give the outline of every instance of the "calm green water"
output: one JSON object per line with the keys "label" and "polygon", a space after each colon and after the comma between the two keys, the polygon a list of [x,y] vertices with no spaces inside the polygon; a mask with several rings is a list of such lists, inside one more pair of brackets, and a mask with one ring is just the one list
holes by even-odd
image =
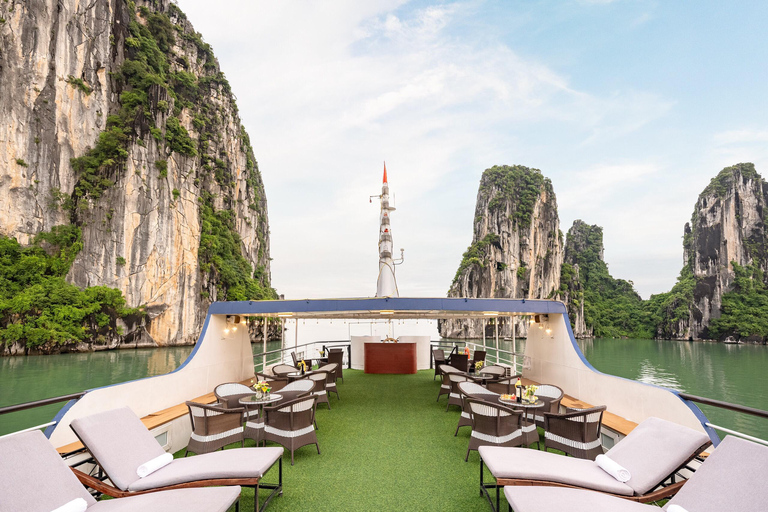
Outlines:
{"label": "calm green water", "polygon": [[[579,341],[580,347],[593,366],[602,372],[684,391],[693,394],[768,410],[768,346],[738,345],[633,339],[597,339]],[[154,349],[122,350],[92,353],[0,358],[0,406],[9,405],[72,393],[92,388],[170,372],[179,366],[193,349],[189,346]],[[711,420],[717,424],[763,438],[768,439],[768,420],[706,407],[701,407]],[[55,404],[47,407],[0,416],[0,435],[50,421],[63,404]],[[525,340],[517,340],[517,352],[524,352]],[[503,342],[503,349],[512,350],[511,342]],[[268,344],[270,350],[279,347],[279,342]],[[260,352],[262,345],[254,345],[254,352]]]}
{"label": "calm green water", "polygon": [[[624,339],[596,339],[578,341],[588,361],[599,371],[643,382],[660,385],[692,394],[761,409],[768,410],[768,346],[758,345],[730,345],[706,342],[686,342],[663,340]],[[768,420],[706,406],[700,407],[712,423],[768,440]]]}

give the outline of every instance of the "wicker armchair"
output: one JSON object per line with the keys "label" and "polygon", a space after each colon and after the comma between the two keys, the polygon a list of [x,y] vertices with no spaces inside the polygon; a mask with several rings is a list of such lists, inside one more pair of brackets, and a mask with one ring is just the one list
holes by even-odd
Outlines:
{"label": "wicker armchair", "polygon": [[545,449],[553,448],[564,452],[575,457],[592,460],[603,453],[600,436],[602,417],[607,406],[599,406],[586,409],[578,409],[566,408],[565,414],[544,413],[545,433]]}
{"label": "wicker armchair", "polygon": [[502,379],[506,374],[506,368],[502,366],[494,365],[484,366],[478,373],[480,374],[491,375],[498,379]]}
{"label": "wicker armchair", "polygon": [[343,349],[339,348],[329,349],[328,354],[328,364],[336,363],[338,365],[335,371],[337,378],[335,382],[340,378],[344,382],[343,371],[343,361],[344,353]]}
{"label": "wicker armchair", "polygon": [[458,383],[457,387],[462,400],[462,411],[455,433],[456,437],[461,427],[473,425],[467,399],[475,399],[489,401],[495,401],[499,395],[489,391],[480,384],[469,381]]}
{"label": "wicker armchair", "polygon": [[451,387],[449,378],[449,374],[455,373],[459,373],[459,370],[449,365],[440,365],[440,371],[442,376],[442,380],[441,387],[438,394],[437,400],[438,402],[441,395],[449,395],[451,391]]}
{"label": "wicker armchair", "polygon": [[[498,381],[488,382],[486,387],[491,391],[501,394],[515,394],[515,385],[517,381],[522,375],[519,374],[508,377],[502,378]],[[492,368],[497,368],[494,366],[489,366],[491,367],[484,368],[483,371],[489,370]]]}
{"label": "wicker armchair", "polygon": [[475,370],[475,364],[480,361],[485,361],[486,355],[486,351],[482,350],[475,350],[474,354],[472,359],[469,359],[468,364],[470,372]]}
{"label": "wicker armchair", "polygon": [[469,357],[465,354],[459,353],[454,353],[449,358],[449,364],[460,371],[467,372],[468,366],[468,361]]}
{"label": "wicker armchair", "polygon": [[562,389],[556,386],[548,384],[543,384],[538,386],[536,393],[539,399],[546,403],[544,406],[535,410],[535,422],[537,426],[545,428],[544,418],[543,413],[558,413],[559,411],[560,403],[564,394]]}
{"label": "wicker armchair", "polygon": [[265,373],[255,372],[254,381],[257,382],[262,381],[266,381],[270,385],[272,393],[281,389],[287,385],[290,379],[284,377],[280,377],[273,375],[269,375]]}
{"label": "wicker armchair", "polygon": [[299,371],[297,367],[285,364],[279,364],[272,367],[272,371],[275,376],[279,377],[283,377],[290,373],[294,373]]}
{"label": "wicker armchair", "polygon": [[472,422],[472,429],[465,461],[467,461],[470,451],[484,445],[513,447],[522,445],[522,426],[521,411],[514,410],[501,405],[471,398],[467,400]]}
{"label": "wicker armchair", "polygon": [[259,442],[262,438],[260,434],[263,429],[263,422],[259,417],[259,410],[244,408],[239,402],[240,399],[253,395],[256,392],[251,388],[239,383],[234,382],[219,385],[213,390],[219,404],[226,409],[234,409],[243,410],[245,424],[244,437]]}
{"label": "wicker armchair", "polygon": [[446,408],[446,412],[448,411],[450,406],[453,405],[463,408],[463,401],[458,388],[459,383],[473,380],[465,374],[461,373],[449,373],[447,375],[450,386],[450,391],[448,401]]}
{"label": "wicker armchair", "polygon": [[433,379],[438,376],[442,374],[439,366],[446,364],[446,358],[445,353],[443,349],[433,348],[432,350],[432,354],[434,362],[434,367],[435,373]]}
{"label": "wicker armchair", "polygon": [[328,373],[327,378],[325,386],[328,394],[333,393],[337,394],[337,399],[341,399],[340,398],[336,384],[338,363],[330,363],[318,368],[317,372],[318,371],[324,371]]}
{"label": "wicker armchair", "polygon": [[311,444],[316,444],[318,455],[320,451],[314,425],[315,415],[316,395],[311,395],[306,397],[293,400],[277,406],[265,408],[266,417],[265,440],[273,441],[290,450],[291,454],[291,465],[294,465],[294,451],[303,446]]}
{"label": "wicker armchair", "polygon": [[239,442],[244,446],[244,431],[243,427],[244,417],[244,408],[232,409],[225,408],[219,404],[204,404],[193,402],[186,402],[189,412],[192,428],[192,433],[184,457],[190,452],[201,454],[212,452],[221,448],[230,443]]}
{"label": "wicker armchair", "polygon": [[314,371],[308,374],[308,379],[315,383],[312,393],[317,399],[317,403],[326,403],[328,406],[329,411],[330,409],[330,404],[327,391],[327,382],[329,375],[327,371]]}

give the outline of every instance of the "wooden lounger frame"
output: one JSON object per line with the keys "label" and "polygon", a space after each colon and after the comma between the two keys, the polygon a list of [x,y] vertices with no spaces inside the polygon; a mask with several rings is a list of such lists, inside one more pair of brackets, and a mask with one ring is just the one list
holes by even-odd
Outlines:
{"label": "wooden lounger frame", "polygon": [[[108,484],[96,477],[74,468],[70,468],[82,484],[95,490],[100,493],[116,498],[120,498],[168,490],[217,486],[235,486],[250,487],[255,489],[254,506],[254,512],[263,512],[268,504],[274,496],[283,494],[282,483],[282,457],[278,459],[279,473],[279,480],[277,484],[260,484],[261,478],[238,478],[197,480],[173,485],[139,491],[125,491]],[[259,488],[265,489],[273,490],[259,509]],[[239,511],[239,500],[235,509]],[[267,471],[273,468],[274,464]]]}
{"label": "wooden lounger frame", "polygon": [[[494,483],[484,483],[484,461],[480,459],[480,495],[487,498],[494,512],[499,512],[500,500],[500,489],[505,486],[525,486],[558,487],[570,488],[594,491],[635,502],[650,503],[674,496],[688,480],[682,480],[663,486],[664,482],[671,479],[712,444],[708,441],[700,447],[681,465],[659,483],[654,490],[642,495],[621,495],[578,486],[551,481],[513,478],[496,478]],[[488,489],[495,489],[496,499],[495,506]]]}

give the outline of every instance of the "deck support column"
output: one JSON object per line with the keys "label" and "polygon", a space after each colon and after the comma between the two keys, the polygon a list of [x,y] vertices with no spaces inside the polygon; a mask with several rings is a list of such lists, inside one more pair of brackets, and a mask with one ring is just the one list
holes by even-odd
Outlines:
{"label": "deck support column", "polygon": [[263,342],[262,365],[262,373],[266,373],[266,361],[267,363],[266,356],[267,341],[268,331],[268,317],[264,317],[263,336]]}

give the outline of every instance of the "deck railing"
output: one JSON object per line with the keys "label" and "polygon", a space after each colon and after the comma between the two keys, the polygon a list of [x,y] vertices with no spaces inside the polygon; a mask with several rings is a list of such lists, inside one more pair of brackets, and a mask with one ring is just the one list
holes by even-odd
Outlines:
{"label": "deck railing", "polygon": [[[768,411],[726,402],[718,400],[698,396],[685,393],[679,393],[680,397],[686,400],[731,411],[763,418],[768,420]],[[747,439],[764,445],[768,445],[768,440],[766,440],[752,436],[708,422],[705,422],[705,426],[716,430]]]}

